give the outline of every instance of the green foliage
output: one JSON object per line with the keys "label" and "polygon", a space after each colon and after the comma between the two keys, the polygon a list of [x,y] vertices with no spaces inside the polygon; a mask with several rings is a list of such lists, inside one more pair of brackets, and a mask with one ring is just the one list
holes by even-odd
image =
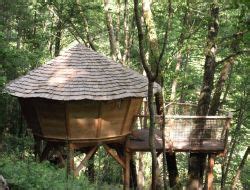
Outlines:
{"label": "green foliage", "polygon": [[250,177],[249,179],[250,173],[250,160],[248,159],[245,165],[245,167],[244,167],[240,177],[240,181],[243,188],[244,189],[246,189],[250,187]]}
{"label": "green foliage", "polygon": [[121,184],[122,182],[122,169],[118,163],[109,155],[107,154],[105,150],[101,147],[95,157],[96,162],[95,163],[95,167],[97,175],[96,177],[97,177],[96,181],[97,185],[100,185],[104,183],[102,182],[105,182],[109,184]]}
{"label": "green foliage", "polygon": [[0,174],[4,176],[7,180],[9,185],[13,190],[18,189],[23,189],[27,190],[36,189],[53,189],[57,190],[72,189],[95,189],[89,183],[86,177],[82,176],[78,178],[71,177],[70,175],[67,179],[65,169],[60,169],[53,166],[49,162],[38,163],[30,159],[19,160],[12,154],[10,155],[2,155],[0,158]]}

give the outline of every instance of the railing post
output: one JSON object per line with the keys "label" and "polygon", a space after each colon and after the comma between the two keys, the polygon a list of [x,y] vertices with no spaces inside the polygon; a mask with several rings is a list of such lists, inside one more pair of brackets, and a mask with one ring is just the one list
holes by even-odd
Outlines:
{"label": "railing post", "polygon": [[232,117],[232,113],[230,111],[229,113],[225,123],[224,130],[222,131],[225,131],[224,140],[224,154],[223,152],[224,156],[227,150],[227,146],[229,131],[229,129]]}

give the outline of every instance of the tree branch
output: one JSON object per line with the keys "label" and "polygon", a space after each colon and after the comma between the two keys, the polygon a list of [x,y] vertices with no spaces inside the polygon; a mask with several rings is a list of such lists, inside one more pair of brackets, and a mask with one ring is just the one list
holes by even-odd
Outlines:
{"label": "tree branch", "polygon": [[172,18],[171,20],[173,12],[172,7],[172,1],[170,0],[168,0],[168,21],[167,19],[168,23],[166,25],[164,37],[162,49],[158,59],[156,73],[158,74],[160,66],[161,61],[163,57],[164,53],[166,49],[169,35],[169,32],[171,28],[172,20]]}
{"label": "tree branch", "polygon": [[250,51],[250,50],[242,50],[244,51],[239,51],[235,53],[229,55],[223,59],[219,61],[216,62],[217,66],[224,63],[224,62],[228,61],[232,58],[234,58],[245,53],[249,53]]}
{"label": "tree branch", "polygon": [[[66,19],[70,22],[69,23],[74,31],[74,32],[70,29],[69,30],[70,32],[79,43],[80,43],[80,40],[76,37],[78,36],[82,41],[86,44],[85,40],[84,40],[75,26],[70,19]],[[48,10],[54,14],[54,16],[55,14],[60,21],[61,19],[62,24],[63,23],[66,21],[62,19],[62,15],[59,14],[58,9],[56,6],[57,5],[52,4],[51,3],[52,7],[52,9],[49,4],[48,6]],[[77,36],[73,33],[75,32],[77,35]]]}
{"label": "tree branch", "polygon": [[140,55],[141,61],[142,64],[149,79],[150,80],[154,79],[153,74],[149,66],[146,62],[145,52],[144,49],[143,45],[144,39],[144,35],[142,29],[141,20],[140,20],[138,4],[138,0],[134,0],[134,9],[135,19],[137,27],[138,32],[139,48]]}

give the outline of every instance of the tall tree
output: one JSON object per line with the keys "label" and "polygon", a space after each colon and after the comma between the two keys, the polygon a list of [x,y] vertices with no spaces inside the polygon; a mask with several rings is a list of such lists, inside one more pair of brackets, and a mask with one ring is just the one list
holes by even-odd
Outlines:
{"label": "tall tree", "polygon": [[[204,116],[208,114],[209,106],[211,98],[211,94],[213,89],[213,84],[216,65],[216,53],[217,49],[216,40],[218,34],[219,28],[219,20],[218,22],[219,14],[219,9],[218,5],[217,0],[213,0],[211,4],[210,11],[210,17],[208,25],[208,31],[207,42],[205,52],[205,60],[204,71],[203,82],[200,94],[196,114],[199,115]],[[190,189],[199,189],[202,185],[206,159],[206,154],[202,153],[190,153],[189,164],[189,185],[188,185]],[[199,134],[202,131],[198,131]]]}
{"label": "tall tree", "polygon": [[121,57],[118,45],[117,36],[114,29],[112,16],[110,11],[111,9],[111,7],[110,0],[104,0],[104,7],[106,20],[106,24],[108,32],[109,38],[110,48],[110,52],[112,59],[119,61],[121,58]]}
{"label": "tall tree", "polygon": [[[140,60],[142,64],[148,78],[148,108],[150,117],[149,138],[149,143],[151,151],[152,161],[152,189],[155,190],[157,186],[156,177],[157,158],[155,146],[155,141],[154,137],[155,131],[154,133],[155,127],[155,115],[153,105],[153,85],[156,78],[156,74],[152,71],[152,66],[148,65],[146,61],[146,59],[144,47],[144,35],[143,33],[141,21],[139,13],[139,5],[138,0],[134,0],[134,11],[135,17],[138,33],[139,48]],[[158,64],[157,67],[159,66]]]}

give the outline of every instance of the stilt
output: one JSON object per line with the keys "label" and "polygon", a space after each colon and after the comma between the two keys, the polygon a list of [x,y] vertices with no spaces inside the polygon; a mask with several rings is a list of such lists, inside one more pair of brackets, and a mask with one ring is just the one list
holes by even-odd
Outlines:
{"label": "stilt", "polygon": [[68,176],[70,175],[73,170],[74,172],[74,147],[72,143],[68,143],[67,152],[67,176]]}
{"label": "stilt", "polygon": [[125,165],[123,160],[119,157],[118,153],[116,154],[115,150],[109,147],[108,145],[104,144],[103,146],[106,151],[110,156],[114,158],[115,162],[116,160],[118,164],[120,164],[124,169],[125,167]]}
{"label": "stilt", "polygon": [[126,150],[125,153],[125,162],[124,177],[124,190],[129,190],[130,188],[130,167],[131,153]]}
{"label": "stilt", "polygon": [[85,165],[88,160],[94,155],[98,148],[98,146],[94,146],[87,154],[86,152],[86,156],[84,158],[75,170],[74,173],[77,177],[78,176],[80,171]]}
{"label": "stilt", "polygon": [[215,155],[213,154],[209,154],[208,161],[207,177],[207,188],[204,189],[211,190],[213,189],[213,177],[214,179],[213,172],[214,163]]}

